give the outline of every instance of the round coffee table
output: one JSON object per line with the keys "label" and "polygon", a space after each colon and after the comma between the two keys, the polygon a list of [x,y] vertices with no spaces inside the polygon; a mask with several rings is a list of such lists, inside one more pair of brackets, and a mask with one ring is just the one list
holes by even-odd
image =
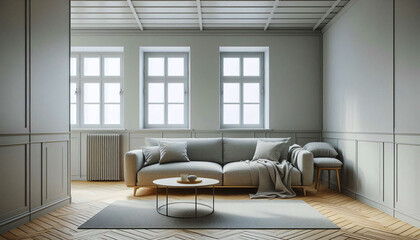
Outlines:
{"label": "round coffee table", "polygon": [[[218,184],[219,180],[208,178],[199,178],[203,181],[199,183],[178,183],[177,180],[180,177],[176,177],[172,178],[166,178],[154,180],[153,182],[156,186],[156,209],[159,214],[170,217],[179,218],[195,218],[208,216],[214,212],[214,186]],[[168,203],[168,188],[190,188],[195,189],[195,202],[174,202]],[[194,212],[193,216],[175,215],[169,215],[169,205],[173,206],[180,204],[194,204]],[[200,188],[207,187],[212,185],[212,206],[202,203],[197,203],[197,189]],[[166,187],[166,204],[159,206],[158,197],[158,191],[159,187]],[[211,213],[199,214],[197,210],[198,206],[210,209]]]}

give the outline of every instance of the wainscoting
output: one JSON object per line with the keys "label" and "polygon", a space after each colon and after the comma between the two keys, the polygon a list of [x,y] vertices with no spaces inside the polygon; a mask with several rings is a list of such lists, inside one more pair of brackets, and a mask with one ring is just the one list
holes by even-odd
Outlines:
{"label": "wainscoting", "polygon": [[[420,210],[419,206],[420,198],[420,187],[414,184],[420,182],[420,176],[419,172],[420,166],[420,135],[411,135],[395,134],[395,143],[393,133],[345,133],[323,132],[323,140],[332,144],[338,149],[344,164],[341,177],[343,192],[348,195],[378,209],[418,227],[420,226]],[[332,176],[332,184],[336,184],[336,179]],[[322,178],[326,180],[326,173]]]}
{"label": "wainscoting", "polygon": [[[71,148],[71,160],[72,164],[71,177],[72,180],[86,180],[86,143],[87,135],[91,133],[117,133],[121,134],[121,157],[120,162],[122,167],[125,152],[132,150],[141,148],[141,146],[145,146],[145,139],[150,137],[155,138],[213,138],[217,137],[234,138],[274,138],[291,137],[293,143],[304,145],[309,142],[320,141],[321,137],[321,131],[290,131],[268,130],[184,130],[73,130],[71,134],[72,143]],[[122,171],[120,175],[124,175]]]}
{"label": "wainscoting", "polygon": [[64,205],[70,203],[70,198],[69,171],[70,167],[68,159],[69,147],[69,133],[65,134],[61,133],[54,134],[50,133],[46,134],[28,134],[5,135],[1,133],[0,138],[0,191],[2,196],[0,199],[0,233],[2,231],[29,221],[47,212]]}

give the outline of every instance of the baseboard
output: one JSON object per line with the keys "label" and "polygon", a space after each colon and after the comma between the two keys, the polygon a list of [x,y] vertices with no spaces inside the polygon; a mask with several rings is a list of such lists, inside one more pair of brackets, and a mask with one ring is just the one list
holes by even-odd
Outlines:
{"label": "baseboard", "polygon": [[[377,209],[394,217],[394,210],[392,207],[371,199],[359,193],[353,191],[347,188],[342,186],[341,189],[342,189],[342,193],[367,205]],[[335,190],[339,190],[335,182],[331,181],[331,189]],[[326,184],[328,184],[326,178],[326,182],[325,180],[321,178],[321,183]]]}
{"label": "baseboard", "polygon": [[70,198],[71,197],[65,197],[65,198],[49,203],[39,207],[35,208],[30,211],[30,219],[31,221],[39,217],[57,209],[71,203]]}
{"label": "baseboard", "polygon": [[29,211],[22,213],[7,219],[1,222],[0,223],[0,234],[23,224],[29,221],[30,217],[30,215]]}
{"label": "baseboard", "polygon": [[71,181],[87,181],[87,177],[85,176],[72,176],[71,179]]}
{"label": "baseboard", "polygon": [[0,224],[0,234],[8,231],[19,226],[29,222],[39,217],[57,209],[70,203],[71,198],[67,196],[67,197],[64,198],[45,205],[33,209],[29,211],[9,219],[1,223]]}
{"label": "baseboard", "polygon": [[418,219],[401,212],[396,209],[394,211],[394,217],[398,219],[406,222],[418,228],[420,228],[420,220]]}

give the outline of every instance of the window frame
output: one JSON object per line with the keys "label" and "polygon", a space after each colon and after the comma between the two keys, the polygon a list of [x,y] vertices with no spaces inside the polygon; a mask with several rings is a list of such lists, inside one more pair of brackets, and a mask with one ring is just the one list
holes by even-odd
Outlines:
{"label": "window frame", "polygon": [[[265,77],[265,52],[220,52],[220,70],[219,72],[220,96],[219,100],[220,104],[219,108],[220,116],[220,129],[264,129],[265,123]],[[244,105],[249,104],[258,104],[256,103],[244,103],[243,95],[244,83],[259,83],[259,124],[244,124]],[[224,88],[224,83],[239,83],[239,103],[229,103],[232,104],[239,104],[239,124],[224,124]],[[254,58],[259,57],[259,68],[260,72],[259,76],[244,76],[243,59],[249,57]],[[239,76],[223,76],[224,64],[224,58],[231,58],[239,58]]]}
{"label": "window frame", "polygon": [[[76,110],[77,113],[76,124],[71,124],[71,128],[81,128],[85,129],[98,128],[123,128],[124,124],[124,74],[123,64],[124,56],[122,52],[72,52],[71,58],[76,57],[77,65],[77,76],[71,76],[71,82],[76,84],[77,97]],[[84,107],[85,103],[84,96],[84,83],[99,83],[99,109],[100,113],[99,120],[99,124],[84,124]],[[120,103],[105,103],[104,98],[105,89],[104,85],[107,83],[120,83]],[[120,104],[120,124],[105,124],[105,104]],[[115,57],[120,58],[120,76],[105,76],[104,71],[104,58]],[[99,76],[84,76],[84,59],[90,57],[97,57],[100,59],[99,70]]]}
{"label": "window frame", "polygon": [[[183,51],[181,52],[144,52],[142,60],[143,60],[143,119],[143,129],[189,129],[189,67],[189,52]],[[184,83],[184,102],[182,103],[184,106],[184,124],[168,124],[168,105],[172,103],[168,103],[168,83]],[[148,83],[164,83],[164,99],[163,103],[149,103],[152,104],[164,104],[164,124],[150,124],[148,119],[149,101],[148,99],[149,95]],[[184,76],[168,76],[168,58],[172,57],[184,58]],[[160,57],[164,58],[164,76],[148,76],[148,58],[156,58]]]}

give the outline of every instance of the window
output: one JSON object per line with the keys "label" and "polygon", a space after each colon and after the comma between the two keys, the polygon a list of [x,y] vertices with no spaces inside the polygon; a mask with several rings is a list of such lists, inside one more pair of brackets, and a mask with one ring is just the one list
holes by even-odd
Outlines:
{"label": "window", "polygon": [[146,52],[144,55],[144,80],[143,84],[144,90],[144,128],[188,128],[188,76],[189,74],[188,53],[184,52],[172,52],[168,53],[160,52]]}
{"label": "window", "polygon": [[71,123],[73,127],[79,127],[83,128],[90,127],[112,127],[110,128],[122,127],[123,104],[122,85],[123,81],[122,60],[122,53],[96,53],[90,52],[88,53],[73,53],[71,57],[70,64],[71,84],[70,88],[71,92]]}
{"label": "window", "polygon": [[244,52],[221,52],[220,57],[221,66],[220,70],[221,94],[220,93],[221,101],[221,128],[264,128],[264,53],[258,52],[242,53]]}

